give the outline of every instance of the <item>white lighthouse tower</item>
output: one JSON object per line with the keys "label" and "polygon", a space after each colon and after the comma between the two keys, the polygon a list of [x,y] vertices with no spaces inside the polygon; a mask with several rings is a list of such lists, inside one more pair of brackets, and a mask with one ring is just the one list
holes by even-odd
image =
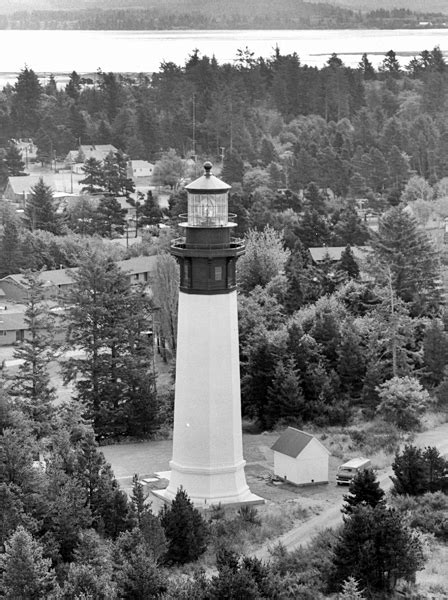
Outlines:
{"label": "white lighthouse tower", "polygon": [[251,493],[245,480],[242,437],[236,279],[236,261],[244,252],[244,244],[229,235],[236,224],[229,222],[228,203],[228,192],[231,187],[211,174],[211,163],[205,162],[205,174],[188,185],[188,220],[180,225],[186,229],[186,236],[173,242],[170,250],[180,263],[180,283],[177,348],[173,445],[169,486],[159,494],[168,501],[172,500],[180,487],[184,488],[195,505],[227,504],[261,502],[261,498]]}

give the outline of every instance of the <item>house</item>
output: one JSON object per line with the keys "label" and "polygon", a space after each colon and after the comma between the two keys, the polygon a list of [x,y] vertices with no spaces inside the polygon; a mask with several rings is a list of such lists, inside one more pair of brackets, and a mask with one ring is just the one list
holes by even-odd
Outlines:
{"label": "house", "polygon": [[[61,297],[73,284],[73,273],[76,272],[77,268],[67,269],[62,268],[60,269],[42,271],[39,278],[44,282],[45,290],[45,297],[48,299]],[[122,270],[128,274],[130,283],[136,283],[149,282],[155,270],[157,258],[156,256],[138,256],[127,260],[119,261],[117,264]],[[26,303],[28,296],[26,283],[23,274],[12,274],[0,279],[0,289],[3,293],[2,300]]]}
{"label": "house", "polygon": [[110,152],[114,153],[118,151],[116,147],[111,144],[93,145],[80,145],[77,150],[70,150],[64,160],[66,167],[71,168],[73,165],[76,170],[76,165],[83,165],[86,160],[93,158],[101,162],[102,162]]}
{"label": "house", "polygon": [[[23,341],[29,337],[29,329],[28,324],[25,319],[25,305],[7,305],[0,307],[0,346],[10,346]],[[53,340],[63,340],[65,336],[65,328],[63,320],[63,315],[64,309],[57,307],[52,307],[51,312],[54,317],[54,323]]]}
{"label": "house", "polygon": [[[323,246],[325,247],[320,247],[308,248],[314,263],[318,265],[328,259],[333,262],[340,261],[342,254],[345,250],[347,246],[331,247]],[[356,261],[365,259],[371,250],[370,246],[351,246],[351,250]]]}
{"label": "house", "polygon": [[291,427],[288,427],[281,435],[271,448],[274,453],[274,474],[278,477],[297,485],[310,485],[315,484],[328,483],[329,471],[329,457],[331,453],[325,448],[319,440],[312,435]]}
{"label": "house", "polygon": [[80,194],[82,190],[80,182],[83,176],[72,173],[48,173],[40,175],[34,175],[9,177],[8,181],[4,194],[4,198],[19,205],[20,207],[24,208],[34,186],[42,179],[46,185],[52,189],[55,197],[63,195]]}
{"label": "house", "polygon": [[128,176],[133,179],[137,178],[146,177],[152,177],[153,172],[154,168],[154,164],[147,161],[141,160],[129,160],[128,163]]}
{"label": "house", "polygon": [[19,312],[8,310],[3,310],[0,311],[0,346],[9,346],[21,341],[25,338],[26,331],[28,328],[25,322],[23,310]]}
{"label": "house", "polygon": [[[27,286],[22,274],[13,274],[0,279],[0,328],[0,346],[11,345],[26,339],[28,327],[24,319],[25,306],[28,297]],[[118,265],[128,276],[131,284],[137,284],[149,282],[156,267],[157,256],[139,256],[127,260],[119,261]],[[56,299],[70,289],[73,284],[73,274],[77,268],[42,271],[40,277],[44,282],[47,300]],[[56,319],[56,329],[55,334],[58,339],[64,339],[64,324],[62,319],[64,308],[60,306],[55,306],[51,309]],[[23,304],[6,308],[1,307],[10,301]]]}

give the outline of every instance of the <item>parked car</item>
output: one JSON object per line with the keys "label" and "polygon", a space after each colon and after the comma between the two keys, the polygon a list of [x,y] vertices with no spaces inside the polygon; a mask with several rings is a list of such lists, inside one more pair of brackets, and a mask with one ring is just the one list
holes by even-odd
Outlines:
{"label": "parked car", "polygon": [[364,458],[360,457],[358,458],[354,458],[339,466],[336,476],[337,485],[346,484],[350,484],[351,480],[362,470],[371,468],[371,460]]}

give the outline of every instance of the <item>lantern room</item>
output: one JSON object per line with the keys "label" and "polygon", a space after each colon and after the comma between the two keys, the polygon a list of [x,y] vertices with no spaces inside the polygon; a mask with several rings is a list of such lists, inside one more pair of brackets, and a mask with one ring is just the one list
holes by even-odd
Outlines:
{"label": "lantern room", "polygon": [[217,178],[211,172],[212,164],[208,161],[204,163],[204,175],[185,187],[188,193],[188,222],[185,224],[189,227],[222,227],[229,226],[228,197],[230,186]]}

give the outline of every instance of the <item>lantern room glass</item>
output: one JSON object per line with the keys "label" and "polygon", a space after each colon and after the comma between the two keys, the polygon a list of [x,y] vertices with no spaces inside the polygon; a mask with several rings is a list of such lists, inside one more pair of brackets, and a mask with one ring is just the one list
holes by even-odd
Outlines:
{"label": "lantern room glass", "polygon": [[189,193],[188,198],[188,225],[202,227],[220,227],[228,224],[228,192],[215,194],[199,193]]}

